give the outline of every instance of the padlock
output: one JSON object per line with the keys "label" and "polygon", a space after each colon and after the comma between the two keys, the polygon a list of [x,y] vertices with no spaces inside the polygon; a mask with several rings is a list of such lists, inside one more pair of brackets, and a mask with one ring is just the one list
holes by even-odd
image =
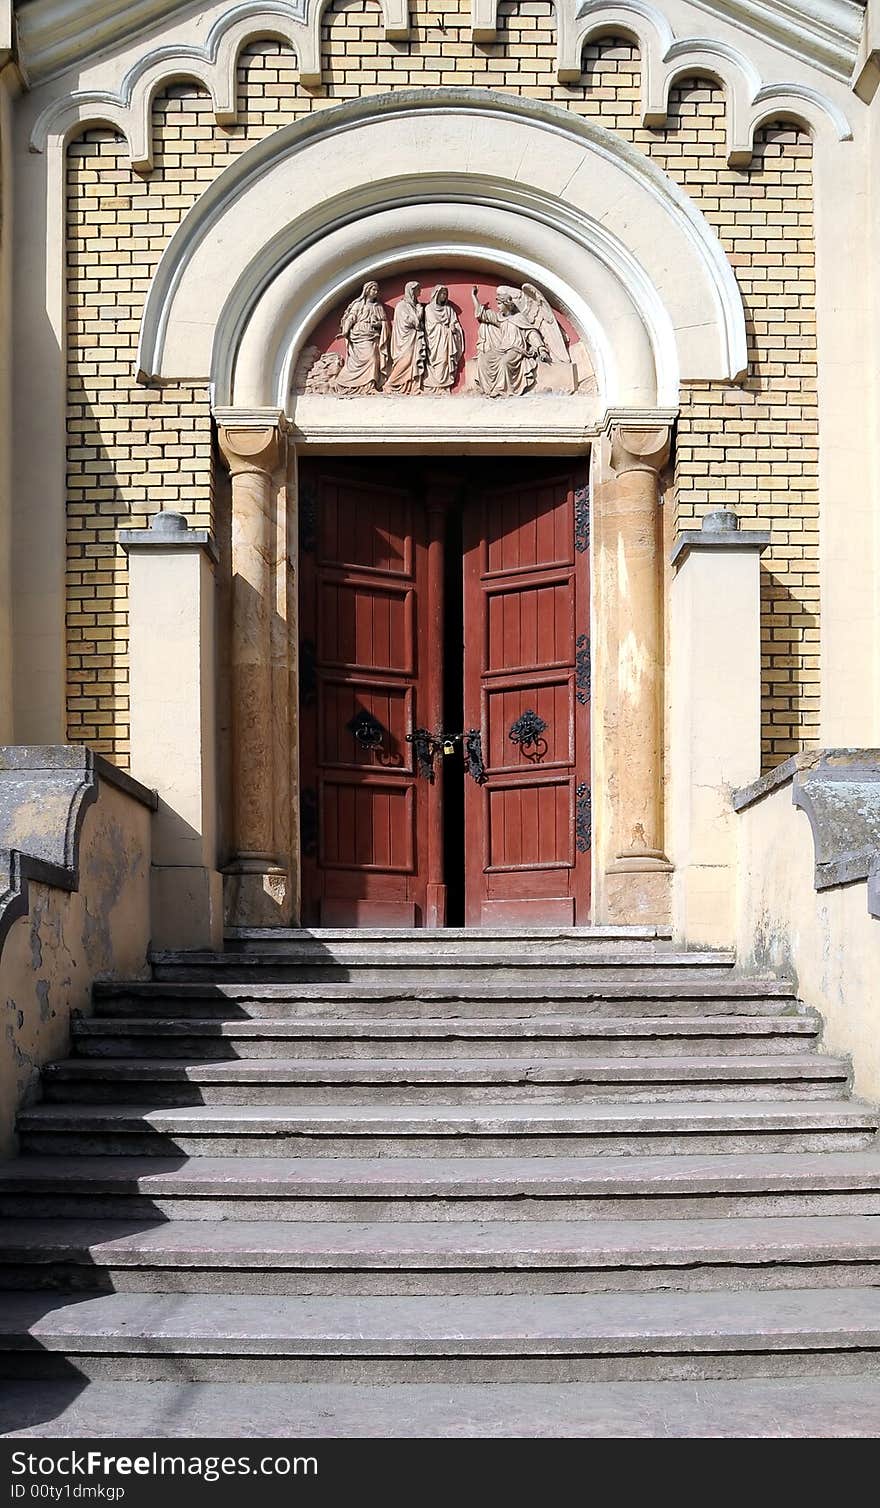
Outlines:
{"label": "padlock", "polygon": [[454,754],[454,743],[452,739],[446,738],[443,743],[443,749],[442,751],[445,758]]}

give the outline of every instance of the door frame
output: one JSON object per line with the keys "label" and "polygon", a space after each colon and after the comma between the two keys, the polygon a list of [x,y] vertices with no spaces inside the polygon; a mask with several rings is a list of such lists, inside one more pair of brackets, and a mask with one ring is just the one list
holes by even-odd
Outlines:
{"label": "door frame", "polygon": [[[290,497],[291,504],[290,536],[295,550],[297,589],[295,593],[297,619],[293,639],[295,648],[291,702],[291,830],[296,871],[294,887],[301,908],[303,895],[303,870],[301,846],[301,743],[299,735],[299,682],[300,678],[299,585],[303,551],[301,522],[299,462],[374,462],[378,467],[385,458],[423,465],[427,522],[427,566],[425,575],[431,633],[442,642],[444,627],[445,514],[450,492],[459,490],[453,472],[444,466],[445,460],[466,462],[476,454],[481,459],[513,460],[510,445],[469,445],[437,455],[434,470],[431,456],[415,446],[351,446],[299,443],[292,458]],[[443,866],[443,775],[433,785],[428,805],[427,891],[424,924],[418,929],[419,933],[445,926],[446,888]],[[573,447],[568,436],[557,445],[542,443],[516,447],[523,458],[571,468],[582,467],[589,497],[588,540],[590,535],[594,493],[592,481],[596,449],[593,436]],[[443,699],[442,675],[430,660],[426,683],[426,705],[431,729],[442,727]],[[589,753],[593,814],[597,813],[594,754],[596,719],[590,718]],[[591,644],[595,641],[596,595],[591,570],[588,609]],[[596,847],[591,823],[589,890],[596,898]],[[591,696],[597,667],[594,653],[591,668]],[[593,913],[589,921],[576,924],[587,927],[597,924]]]}

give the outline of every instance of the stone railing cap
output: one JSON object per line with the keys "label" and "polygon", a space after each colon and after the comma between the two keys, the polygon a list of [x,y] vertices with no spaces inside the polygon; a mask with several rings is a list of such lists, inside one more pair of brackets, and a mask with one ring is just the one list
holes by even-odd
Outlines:
{"label": "stone railing cap", "polygon": [[133,549],[203,549],[216,564],[219,558],[217,544],[211,531],[203,528],[192,528],[184,515],[173,511],[161,511],[154,515],[146,529],[123,529],[118,532],[119,542],[127,552]]}
{"label": "stone railing cap", "polygon": [[729,509],[719,509],[706,515],[699,530],[684,530],[679,533],[671,554],[671,564],[675,567],[680,566],[693,550],[751,550],[760,553],[770,545],[770,532],[765,530],[742,530],[736,513]]}

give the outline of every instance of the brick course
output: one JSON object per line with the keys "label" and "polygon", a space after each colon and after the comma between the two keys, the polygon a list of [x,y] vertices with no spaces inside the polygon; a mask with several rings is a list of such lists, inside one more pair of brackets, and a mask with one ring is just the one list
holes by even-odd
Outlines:
{"label": "brick course", "polygon": [[768,126],[758,134],[752,167],[732,170],[725,161],[724,100],[720,87],[704,79],[683,80],[673,89],[667,126],[650,130],[639,125],[640,69],[637,48],[627,40],[603,37],[586,49],[580,82],[562,86],[555,78],[556,37],[551,0],[503,1],[497,41],[484,45],[470,41],[470,0],[432,8],[421,0],[411,6],[412,36],[396,43],[383,39],[379,6],[366,0],[333,1],[322,26],[322,87],[314,92],[298,85],[294,56],[273,40],[248,45],[238,64],[239,122],[228,128],[215,124],[209,99],[193,85],[177,84],[156,96],[153,110],[155,169],[143,179],[130,171],[122,143],[108,130],[89,130],[70,145],[67,168],[68,288],[68,736],[127,764],[126,563],[115,542],[118,527],[142,527],[159,507],[176,508],[201,526],[212,522],[211,423],[207,393],[189,386],[144,390],[132,378],[141,309],[158,258],[189,207],[238,152],[297,117],[343,99],[419,85],[480,86],[547,100],[622,134],[685,188],[717,231],[742,289],[748,319],[749,373],[739,390],[695,384],[684,389],[676,440],[676,504],[679,526],[692,526],[710,509],[733,505],[746,525],[771,527],[774,542],[766,555],[762,601],[764,761],[773,765],[818,736],[818,525],[815,313],[811,143],[793,126]]}

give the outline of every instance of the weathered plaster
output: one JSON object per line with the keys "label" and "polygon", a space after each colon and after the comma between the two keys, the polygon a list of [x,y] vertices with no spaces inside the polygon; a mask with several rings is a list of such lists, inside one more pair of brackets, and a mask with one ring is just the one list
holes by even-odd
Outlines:
{"label": "weathered plaster", "polygon": [[[153,806],[133,783],[112,773],[73,784],[68,767],[66,801],[34,798],[22,800],[6,827],[23,835],[30,822],[31,852],[25,855],[13,848],[0,849],[0,863],[6,860],[11,882],[0,893],[0,908],[5,926],[0,949],[0,1154],[12,1149],[16,1108],[35,1092],[41,1064],[68,1053],[70,1013],[90,1010],[91,987],[95,978],[144,976],[150,936],[150,826]],[[82,765],[94,758],[85,751],[41,750],[39,756],[76,754]],[[39,773],[30,772],[30,791],[40,784]],[[33,852],[41,848],[60,862]],[[2,750],[9,764],[13,751]]]}
{"label": "weathered plaster", "polygon": [[817,892],[814,881],[814,841],[808,817],[794,806],[786,780],[740,808],[738,842],[739,865],[738,884],[737,957],[743,971],[795,977],[802,999],[820,1011],[825,1021],[824,1047],[852,1054],[855,1092],[880,1101],[880,997],[876,988],[880,973],[880,925],[867,906],[863,883],[842,884]]}

